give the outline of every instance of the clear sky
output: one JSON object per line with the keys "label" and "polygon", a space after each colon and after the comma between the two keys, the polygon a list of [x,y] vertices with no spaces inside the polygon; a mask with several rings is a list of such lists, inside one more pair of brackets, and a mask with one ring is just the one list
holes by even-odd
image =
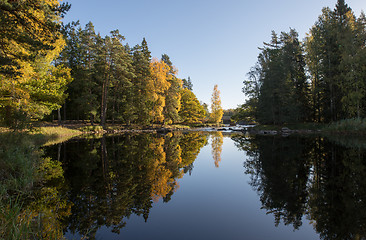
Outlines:
{"label": "clear sky", "polygon": [[[178,77],[183,78],[190,76],[193,84],[193,91],[200,101],[210,104],[214,85],[218,84],[221,95],[222,106],[224,109],[233,108],[244,102],[245,97],[241,90],[246,74],[255,63],[259,52],[258,48],[270,40],[272,30],[277,32],[288,31],[290,27],[296,29],[302,39],[316,21],[323,7],[329,6],[333,9],[337,0],[230,0],[88,0],[67,0],[72,6],[63,22],[67,22],[79,20],[83,28],[88,21],[93,22],[96,31],[105,36],[112,30],[119,29],[121,34],[126,37],[126,41],[131,46],[141,43],[144,36],[147,40],[152,56],[160,58],[163,53],[168,54],[173,63],[179,70]],[[358,18],[362,10],[366,11],[366,0],[346,0],[346,2],[353,10]]]}

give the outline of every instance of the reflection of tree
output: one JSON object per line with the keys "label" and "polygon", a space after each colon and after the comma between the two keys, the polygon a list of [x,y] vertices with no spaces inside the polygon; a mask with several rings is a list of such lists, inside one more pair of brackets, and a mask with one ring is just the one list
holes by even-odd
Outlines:
{"label": "reflection of tree", "polygon": [[193,163],[197,157],[202,147],[206,145],[207,143],[207,136],[199,132],[191,132],[189,133],[185,133],[181,138],[179,144],[182,150],[182,165],[185,173],[189,171],[191,175],[191,173],[193,169]]}
{"label": "reflection of tree", "polygon": [[365,161],[366,153],[365,149],[355,148],[347,148],[332,144],[320,138],[316,154],[318,157],[314,159],[314,173],[310,183],[312,183],[309,191],[311,195],[309,202],[310,209],[309,218],[316,221],[315,230],[319,232],[322,239],[366,239],[366,168]]}
{"label": "reflection of tree", "polygon": [[223,134],[220,132],[212,132],[211,137],[212,155],[215,163],[215,167],[218,168],[219,166],[219,162],[221,161],[221,157],[223,141]]}
{"label": "reflection of tree", "polygon": [[71,202],[67,201],[65,180],[63,174],[63,170],[59,161],[55,161],[45,157],[41,162],[40,166],[38,170],[40,178],[40,182],[36,185],[32,196],[32,200],[27,207],[35,219],[38,219],[34,225],[38,229],[35,235],[35,239],[63,239],[63,229],[65,226],[63,219],[71,214],[71,209],[72,205]]}
{"label": "reflection of tree", "polygon": [[309,220],[313,221],[315,230],[319,233],[322,239],[366,239],[366,181],[366,164],[364,160],[366,156],[366,150],[361,148],[359,143],[356,148],[352,148],[348,145],[340,146],[320,137],[314,138],[300,138],[296,137],[286,138],[257,136],[252,138],[238,137],[233,138],[239,148],[247,152],[248,158],[244,164],[247,173],[251,175],[251,184],[258,191],[263,207],[269,213],[274,213],[277,225],[281,219],[287,224],[292,224],[296,230],[301,224],[301,218],[306,214]]}
{"label": "reflection of tree", "polygon": [[43,158],[39,143],[37,137],[21,133],[0,134],[0,239],[63,239],[63,230],[65,226],[62,222],[63,218],[70,215],[71,203],[67,201],[66,186],[63,174],[63,170],[59,161],[48,158]]}
{"label": "reflection of tree", "polygon": [[274,214],[276,226],[282,219],[286,225],[292,224],[296,230],[302,223],[302,217],[305,212],[306,200],[307,195],[306,186],[310,168],[308,161],[305,157],[306,155],[305,144],[301,139],[261,137],[259,136],[252,140],[250,144],[256,145],[256,148],[250,147],[256,149],[256,153],[249,153],[252,157],[245,163],[246,173],[250,173],[252,179],[251,184],[258,192],[261,196],[260,199],[264,208],[269,213]]}
{"label": "reflection of tree", "polygon": [[205,143],[205,137],[196,133],[189,134],[175,133],[169,133],[164,136],[157,136],[149,134],[129,135],[110,137],[104,137],[98,140],[94,139],[79,141],[73,141],[63,145],[63,151],[48,150],[49,153],[61,152],[61,158],[64,163],[65,177],[69,182],[71,188],[69,200],[73,203],[72,214],[68,220],[70,232],[78,232],[86,237],[93,239],[99,227],[104,225],[112,228],[117,234],[125,224],[128,217],[133,214],[144,217],[146,222],[153,202],[162,199],[166,202],[170,200],[178,186],[177,179],[183,176],[185,167],[193,163],[200,149]]}

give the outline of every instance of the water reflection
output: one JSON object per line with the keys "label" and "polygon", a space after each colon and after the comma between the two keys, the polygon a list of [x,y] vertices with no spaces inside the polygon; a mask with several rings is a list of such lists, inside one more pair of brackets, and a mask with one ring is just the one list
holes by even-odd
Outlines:
{"label": "water reflection", "polygon": [[65,220],[68,224],[68,232],[77,233],[89,239],[94,239],[97,231],[103,225],[111,228],[113,232],[118,233],[126,224],[126,219],[133,215],[142,216],[147,222],[152,204],[160,199],[168,203],[179,186],[177,180],[187,172],[193,172],[193,163],[203,146],[207,144],[207,136],[200,133],[170,133],[163,136],[158,136],[150,134],[126,135],[69,142],[60,146],[49,147],[46,151],[48,155],[58,156],[63,164],[64,174],[70,187],[69,196],[69,201],[73,203],[71,216]]}
{"label": "water reflection", "polygon": [[283,221],[285,225],[292,225],[296,230],[300,227],[304,216],[313,222],[314,228],[320,235],[321,239],[365,239],[366,235],[366,153],[364,145],[360,143],[356,146],[350,147],[350,142],[343,139],[336,139],[336,142],[327,140],[321,137],[311,138],[289,137],[289,138],[261,136],[251,137],[252,138],[237,136],[233,138],[238,148],[245,151],[248,157],[244,164],[246,174],[250,174],[251,178],[250,183],[259,194],[263,209],[274,216],[276,225]]}
{"label": "water reflection", "polygon": [[216,168],[218,168],[221,160],[222,149],[223,141],[223,134],[220,132],[215,132],[211,133],[211,139],[212,155],[214,162]]}

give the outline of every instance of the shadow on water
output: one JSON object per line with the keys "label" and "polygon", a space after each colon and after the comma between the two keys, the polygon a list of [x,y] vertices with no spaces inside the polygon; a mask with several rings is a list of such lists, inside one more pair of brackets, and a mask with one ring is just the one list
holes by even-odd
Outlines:
{"label": "shadow on water", "polygon": [[302,224],[303,216],[313,223],[314,228],[320,235],[320,239],[366,239],[366,150],[364,140],[358,139],[334,138],[330,140],[322,137],[276,137],[261,136],[249,137],[237,136],[232,138],[238,148],[245,151],[248,157],[244,164],[245,172],[250,175],[251,179],[250,183],[254,190],[259,194],[263,209],[274,216],[276,226],[282,221],[286,225],[292,225],[294,229],[298,229]]}

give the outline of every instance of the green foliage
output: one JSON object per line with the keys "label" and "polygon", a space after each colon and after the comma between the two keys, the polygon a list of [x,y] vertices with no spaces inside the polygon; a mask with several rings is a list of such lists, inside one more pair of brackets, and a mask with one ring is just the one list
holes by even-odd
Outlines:
{"label": "green foliage", "polygon": [[237,122],[242,121],[244,121],[250,123],[256,122],[254,117],[256,113],[255,104],[252,104],[253,100],[254,101],[256,100],[253,98],[249,100],[246,103],[239,106],[235,109],[231,119]]}
{"label": "green foliage", "polygon": [[313,119],[319,122],[329,122],[344,118],[361,117],[363,113],[362,109],[365,93],[365,87],[362,79],[365,72],[362,68],[364,61],[363,52],[365,37],[365,25],[363,13],[357,20],[352,11],[344,1],[338,1],[335,9],[324,8],[318,20],[311,29],[305,43],[307,54],[307,62],[311,75],[312,87]]}
{"label": "green foliage", "polygon": [[187,89],[191,91],[193,91],[193,85],[189,76],[188,79],[184,79],[186,78],[182,79],[183,86],[182,84],[183,88]]}
{"label": "green foliage", "polygon": [[104,130],[102,126],[95,125],[97,126],[87,126],[80,128],[81,131],[86,132],[103,132]]}
{"label": "green foliage", "polygon": [[20,127],[18,116],[23,115],[25,119],[39,119],[60,107],[66,96],[64,93],[67,84],[72,80],[70,76],[70,70],[62,65],[53,62],[61,51],[65,44],[60,32],[60,15],[64,13],[69,7],[65,5],[60,5],[58,1],[47,0],[45,1],[28,2],[20,4],[16,1],[1,1],[0,6],[1,12],[0,17],[0,21],[2,40],[2,50],[0,54],[0,120],[9,126]]}
{"label": "green foliage", "polygon": [[26,192],[33,184],[33,176],[38,163],[38,158],[40,157],[40,153],[36,151],[35,143],[32,140],[27,134],[16,133],[12,133],[2,133],[0,136],[0,172],[1,177],[0,182],[0,196],[6,198],[9,193],[21,194]]}
{"label": "green foliage", "polygon": [[[2,210],[0,213],[0,239],[39,239],[43,238],[52,239],[62,239],[63,235],[62,228],[59,221],[61,214],[65,216],[69,214],[69,207],[66,203],[62,208],[61,206],[60,196],[57,189],[52,190],[48,182],[55,182],[62,183],[63,173],[60,162],[51,160],[50,158],[43,159],[38,136],[24,133],[5,133],[0,135],[0,163],[1,173],[0,184],[0,207]],[[39,200],[30,203],[25,200],[29,198],[35,198]],[[53,198],[53,202],[49,201]]]}
{"label": "green foliage", "polygon": [[[308,101],[308,88],[305,75],[305,64],[302,49],[298,39],[298,35],[296,31],[291,29],[289,33],[282,32],[279,38],[275,32],[272,32],[272,39],[270,43],[265,43],[261,53],[258,58],[258,63],[248,74],[249,80],[245,82],[244,92],[248,94],[250,98],[244,106],[245,111],[241,111],[243,115],[253,113],[257,121],[264,124],[279,124],[287,122],[300,122],[305,121]],[[246,117],[250,119],[250,115]]]}
{"label": "green foliage", "polygon": [[204,118],[204,113],[205,113],[203,108],[196,97],[193,92],[185,88],[184,87],[181,91],[181,108],[179,113],[181,120],[182,118],[183,123],[189,124],[200,123]]}
{"label": "green foliage", "polygon": [[330,131],[332,132],[336,131],[343,132],[341,131],[350,132],[365,133],[366,131],[366,119],[354,118],[356,119],[348,119],[342,120],[335,122],[333,122],[327,126],[322,130],[326,131]]}
{"label": "green foliage", "polygon": [[161,60],[165,62],[170,68],[170,70],[167,77],[167,81],[168,81],[170,85],[168,90],[166,92],[165,106],[163,111],[164,117],[164,123],[167,124],[177,123],[181,121],[179,114],[179,113],[181,106],[181,98],[180,91],[182,87],[182,80],[176,77],[177,70],[174,67],[168,55],[167,54],[163,54]]}
{"label": "green foliage", "polygon": [[[277,124],[307,122],[312,121],[325,123],[347,118],[364,117],[365,96],[366,88],[364,83],[365,73],[364,65],[366,58],[364,46],[366,35],[366,19],[363,12],[359,18],[355,17],[350,7],[343,1],[338,1],[334,10],[323,8],[322,13],[310,31],[303,44],[299,41],[297,32],[292,28],[289,33],[283,32],[279,36],[273,32],[271,42],[265,43],[258,57],[258,61],[248,74],[248,80],[244,81],[243,91],[249,99],[239,108],[237,118],[244,119],[253,119],[262,124]],[[305,68],[309,74],[305,74]]]}

